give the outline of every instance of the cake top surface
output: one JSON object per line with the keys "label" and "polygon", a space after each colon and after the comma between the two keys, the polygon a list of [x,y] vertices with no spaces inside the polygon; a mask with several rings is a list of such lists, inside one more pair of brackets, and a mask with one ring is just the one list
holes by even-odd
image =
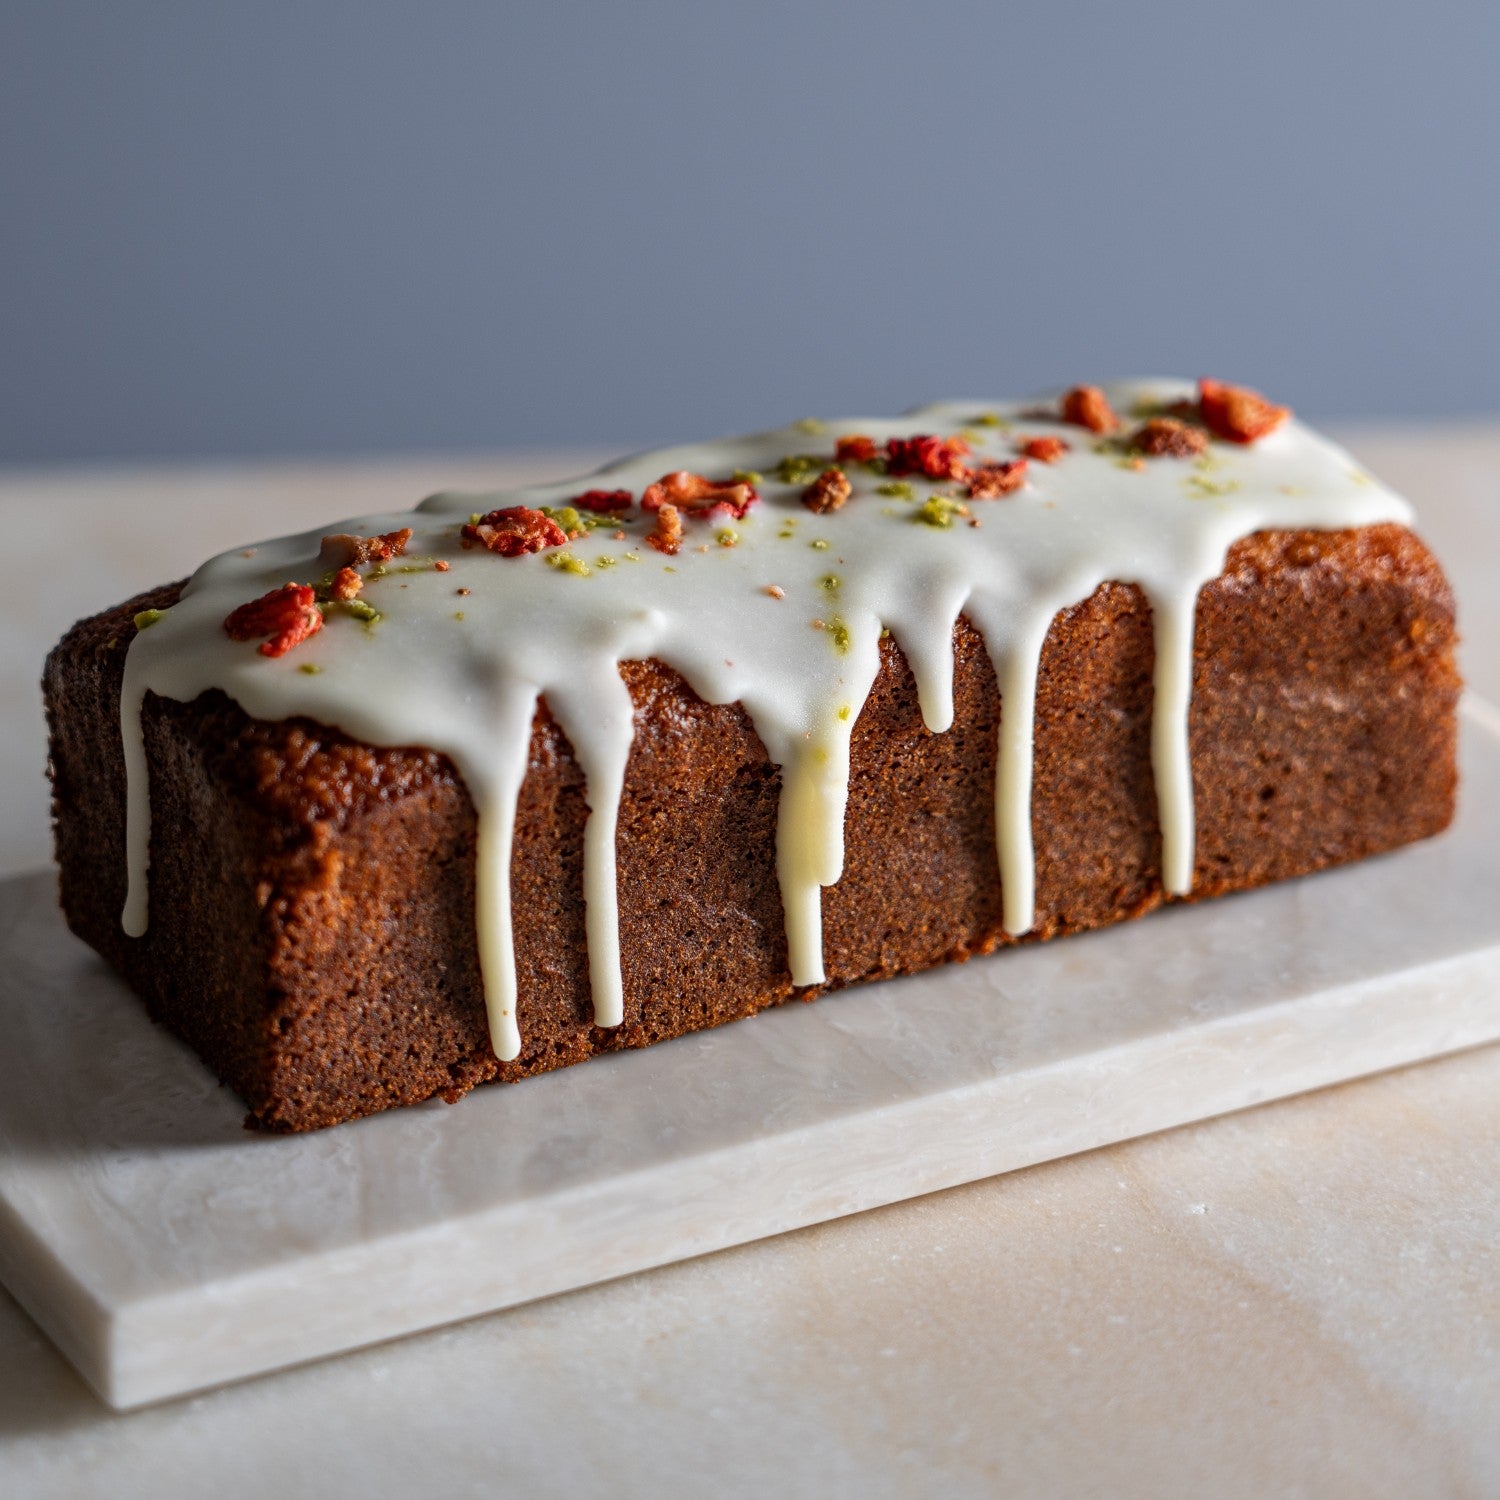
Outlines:
{"label": "cake top surface", "polygon": [[1409,507],[1330,441],[1236,388],[1161,379],[1124,382],[1017,402],[945,401],[898,418],[799,422],[774,431],[637,455],[578,480],[491,494],[437,493],[411,512],[365,516],[225,553],[198,569],[177,605],[145,623],[130,647],[123,714],[132,779],[132,891],[127,928],[145,925],[144,763],[131,723],[146,690],[182,700],[219,687],[257,718],[305,715],[377,744],[424,744],[450,755],[480,812],[481,955],[497,1053],[515,1056],[515,987],[508,924],[509,831],[540,694],[570,740],[590,788],[585,873],[591,969],[600,1024],[619,1021],[613,878],[614,817],[632,737],[633,707],[617,670],[621,659],[664,659],[708,702],[743,704],[784,780],[778,857],[794,981],[820,981],[819,890],[839,878],[850,731],[878,671],[881,634],[893,634],[912,666],[927,728],[940,733],[952,723],[952,629],[961,611],[982,634],[1000,679],[1004,705],[996,824],[1007,930],[1030,927],[1030,703],[1042,641],[1054,615],[1109,580],[1139,584],[1157,615],[1158,778],[1167,889],[1184,890],[1191,871],[1191,789],[1185,733],[1194,600],[1237,539],[1264,528],[1331,529],[1410,519]]}

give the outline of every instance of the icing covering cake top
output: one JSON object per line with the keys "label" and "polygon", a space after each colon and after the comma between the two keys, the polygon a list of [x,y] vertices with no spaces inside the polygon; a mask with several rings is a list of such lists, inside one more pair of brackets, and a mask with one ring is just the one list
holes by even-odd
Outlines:
{"label": "icing covering cake top", "polygon": [[1156,646],[1153,754],[1168,892],[1190,889],[1194,833],[1187,729],[1195,601],[1236,540],[1266,528],[1334,529],[1410,519],[1409,507],[1337,447],[1250,393],[1210,383],[1143,379],[1020,402],[948,401],[893,419],[803,421],[775,431],[640,454],[587,479],[492,494],[437,493],[411,512],[365,516],[222,554],[199,569],[171,610],[148,613],[129,650],[121,709],[129,790],[127,932],[143,933],[148,918],[149,791],[140,712],[147,691],[184,701],[217,687],[257,718],[310,717],[377,745],[425,745],[450,756],[479,813],[476,927],[493,1045],[502,1060],[520,1054],[509,889],[512,826],[538,699],[544,696],[585,774],[590,812],[584,838],[586,926],[595,1021],[609,1027],[622,1019],[615,878],[616,819],[635,718],[617,663],[655,657],[677,670],[705,701],[742,704],[783,778],[776,853],[794,983],[821,982],[821,888],[840,878],[851,731],[878,671],[881,634],[893,634],[911,664],[927,729],[940,734],[952,723],[953,627],[960,612],[980,631],[997,672],[1003,704],[996,792],[998,870],[1006,931],[1018,935],[1033,925],[1032,706],[1041,647],[1053,616],[1108,581],[1139,584],[1152,605]]}

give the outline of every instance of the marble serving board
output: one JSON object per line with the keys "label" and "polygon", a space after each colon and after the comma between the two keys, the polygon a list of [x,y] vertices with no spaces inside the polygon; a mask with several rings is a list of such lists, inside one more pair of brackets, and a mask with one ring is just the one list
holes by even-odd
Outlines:
{"label": "marble serving board", "polygon": [[1459,822],[1444,838],[1351,868],[1092,934],[785,1008],[730,1027],[469,1096],[289,1139],[243,1131],[241,1108],[63,927],[46,872],[0,881],[0,1277],[108,1404],[134,1407],[1500,1037],[1500,713],[1470,702],[1464,718],[1464,790]]}

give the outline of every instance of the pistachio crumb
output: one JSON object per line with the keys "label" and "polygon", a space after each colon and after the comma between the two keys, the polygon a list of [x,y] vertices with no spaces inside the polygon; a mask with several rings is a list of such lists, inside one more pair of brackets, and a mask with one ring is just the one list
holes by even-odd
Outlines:
{"label": "pistachio crumb", "polygon": [[938,529],[950,529],[953,525],[955,517],[967,518],[969,514],[966,505],[950,496],[934,493],[912,515],[913,521]]}
{"label": "pistachio crumb", "polygon": [[841,721],[848,721],[852,713],[852,706],[846,703],[839,706],[837,710],[837,718]]}
{"label": "pistachio crumb", "polygon": [[166,614],[166,610],[151,608],[136,613],[134,617],[134,623],[138,631],[144,631],[159,622]]}
{"label": "pistachio crumb", "polygon": [[306,675],[317,675],[323,670],[319,665],[312,663],[304,663],[299,665],[298,671]]}
{"label": "pistachio crumb", "polygon": [[815,550],[828,550],[829,544],[826,539],[817,538],[810,542],[809,546]]}

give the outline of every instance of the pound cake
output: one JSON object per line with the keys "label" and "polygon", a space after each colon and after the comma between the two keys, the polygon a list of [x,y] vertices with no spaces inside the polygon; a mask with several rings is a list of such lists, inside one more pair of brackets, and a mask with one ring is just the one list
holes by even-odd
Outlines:
{"label": "pound cake", "polygon": [[823,422],[633,458],[585,481],[488,496],[437,494],[409,514],[368,516],[223,554],[193,575],[76,625],[49,656],[45,676],[61,901],[69,922],[272,1131],[302,1131],[655,1042],[799,999],[1322,869],[1439,833],[1454,812],[1457,693],[1453,603],[1440,567],[1409,529],[1410,508],[1332,445],[1250,390],[1213,382],[1136,381],[1020,403],[948,402],[894,421]]}

